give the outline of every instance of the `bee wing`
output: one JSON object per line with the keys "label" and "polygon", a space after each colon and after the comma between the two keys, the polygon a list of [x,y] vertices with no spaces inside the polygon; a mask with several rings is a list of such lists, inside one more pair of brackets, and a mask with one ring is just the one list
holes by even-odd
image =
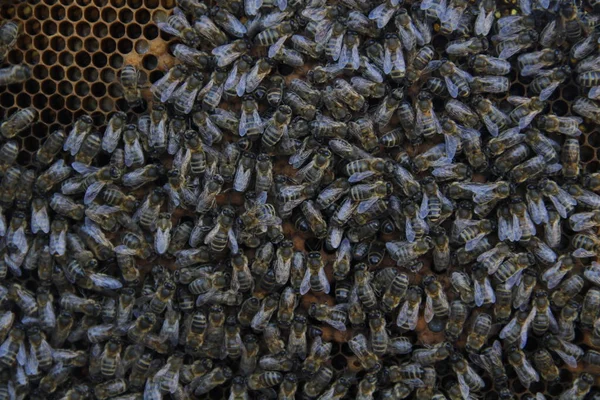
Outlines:
{"label": "bee wing", "polygon": [[282,255],[281,252],[277,252],[276,263],[275,261],[274,270],[276,278],[276,282],[280,284],[286,284],[289,279],[290,273],[291,262],[291,258],[286,260]]}
{"label": "bee wing", "polygon": [[378,29],[383,29],[387,24],[395,12],[398,6],[389,7],[387,2],[384,2],[369,12],[368,18],[375,21]]}
{"label": "bee wing", "polygon": [[507,45],[505,46],[504,46],[498,57],[498,58],[506,60],[516,54],[521,48],[520,46],[516,45]]}
{"label": "bee wing", "polygon": [[160,98],[161,102],[164,103],[168,102],[171,97],[173,97],[174,93],[178,86],[179,86],[180,82],[181,81],[177,80],[175,81],[170,83],[163,91]]}
{"label": "bee wing", "polygon": [[397,326],[401,326],[408,322],[409,316],[409,305],[408,301],[405,301],[402,305],[398,314],[396,322]]}
{"label": "bee wing", "polygon": [[66,247],[66,231],[61,231],[57,234],[53,232],[50,235],[49,246],[52,254],[57,254],[61,256],[65,255]]}
{"label": "bee wing", "polygon": [[101,181],[96,181],[91,184],[87,189],[84,198],[84,204],[88,205],[94,201],[94,200],[104,187],[106,183]]}
{"label": "bee wing", "polygon": [[530,312],[528,316],[524,322],[521,328],[520,335],[520,349],[524,348],[527,342],[528,334],[529,327],[533,321],[537,313],[537,310],[535,306],[534,306]]}
{"label": "bee wing", "polygon": [[429,201],[428,197],[426,193],[423,193],[423,196],[420,208],[419,215],[423,219],[427,217],[429,213]]}
{"label": "bee wing", "polygon": [[510,289],[516,284],[519,282],[522,276],[522,274],[524,270],[522,269],[521,269],[507,279],[505,283],[506,287]]}
{"label": "bee wing", "polygon": [[415,241],[416,237],[416,233],[412,226],[411,221],[409,217],[406,218],[405,228],[405,232],[407,241],[411,243]]}
{"label": "bee wing", "polygon": [[512,236],[509,237],[510,240],[514,242],[520,240],[522,236],[523,233],[521,228],[520,223],[519,217],[515,214],[513,214],[512,217],[511,230]]}
{"label": "bee wing", "polygon": [[476,20],[475,27],[475,31],[478,36],[487,36],[493,24],[494,20],[494,16],[495,10],[493,10],[486,14],[483,10],[483,7],[480,6],[480,12]]}
{"label": "bee wing", "polygon": [[301,283],[300,290],[300,295],[304,295],[309,292],[311,288],[310,285],[310,280],[311,274],[309,269],[307,268],[305,272],[305,274]]}
{"label": "bee wing", "polygon": [[268,56],[269,58],[273,58],[277,56],[281,51],[284,46],[285,41],[287,40],[288,36],[283,36],[277,40],[274,44],[270,46],[268,52]]}
{"label": "bee wing", "polygon": [[427,295],[426,297],[426,301],[424,313],[424,318],[427,323],[428,323],[432,320],[434,316],[433,303],[431,296]]}
{"label": "bee wing", "polygon": [[102,149],[109,153],[113,153],[117,146],[121,136],[122,128],[115,129],[112,123],[109,123],[104,133],[102,141]]}
{"label": "bee wing", "polygon": [[596,225],[591,221],[592,215],[593,217],[593,212],[584,212],[582,213],[577,213],[570,216],[569,220],[572,230],[576,231],[580,231],[588,229]]}
{"label": "bee wing", "polygon": [[92,282],[95,287],[103,289],[115,290],[119,289],[123,287],[122,283],[118,280],[108,275],[100,273],[88,273],[87,276]]}
{"label": "bee wing", "polygon": [[386,75],[390,74],[392,70],[393,65],[392,64],[392,56],[390,51],[388,47],[386,46],[384,51],[383,70]]}
{"label": "bee wing", "polygon": [[30,344],[29,351],[26,356],[24,365],[24,369],[27,376],[36,376],[39,372],[38,368],[39,366],[39,362],[36,356],[36,352],[34,346]]}
{"label": "bee wing", "polygon": [[377,201],[378,200],[377,196],[369,199],[360,202],[357,208],[357,212],[360,214],[367,212]]}
{"label": "bee wing", "polygon": [[236,37],[241,38],[247,33],[247,29],[236,17],[229,13],[226,13],[226,18],[222,25],[224,29],[232,35]]}
{"label": "bee wing", "polygon": [[120,245],[116,247],[115,248],[114,250],[116,254],[131,255],[133,256],[137,254],[136,250],[130,248],[124,245]]}
{"label": "bee wing", "polygon": [[514,328],[517,323],[517,317],[515,317],[500,331],[499,335],[500,339],[505,339],[508,335],[510,331]]}
{"label": "bee wing", "polygon": [[[558,87],[561,83],[560,81],[553,81],[553,82],[541,91],[539,95],[540,100],[545,101],[547,100]],[[590,90],[591,94],[592,90]]]}
{"label": "bee wing", "polygon": [[235,233],[233,229],[229,229],[228,232],[228,245],[231,251],[235,254],[239,252],[239,248],[237,240]]}
{"label": "bee wing", "polygon": [[446,153],[446,157],[451,161],[454,157],[459,143],[459,139],[454,136],[445,134],[447,135],[444,135],[445,139]]}
{"label": "bee wing", "polygon": [[330,291],[330,285],[324,270],[325,269],[321,268],[318,273],[318,277],[319,281],[323,288],[323,292],[327,295]]}
{"label": "bee wing", "polygon": [[[498,219],[498,237],[500,241],[511,240],[512,242],[513,235],[512,228],[512,224],[506,219],[502,217]],[[488,268],[488,273],[492,273],[493,272],[489,272],[491,268]],[[499,265],[493,270],[495,271],[498,267]]]}
{"label": "bee wing", "polygon": [[252,169],[246,169],[241,166],[237,168],[236,173],[234,178],[233,187],[234,190],[240,192],[244,192],[248,186],[252,175]]}
{"label": "bee wing", "polygon": [[158,228],[155,233],[155,237],[154,244],[155,249],[158,254],[165,254],[168,248],[171,234],[170,233],[171,229],[169,228],[166,229]]}
{"label": "bee wing", "polygon": [[451,96],[451,97],[456,98],[458,97],[458,91],[459,93],[458,85],[457,87],[449,76],[444,76],[444,80],[446,84],[448,91]]}
{"label": "bee wing", "polygon": [[144,153],[139,140],[135,139],[132,144],[125,143],[124,149],[125,155],[125,162],[126,166],[131,167],[137,159],[139,160],[141,159],[143,164],[144,157]]}
{"label": "bee wing", "polygon": [[[47,207],[43,206],[38,210],[32,209],[31,224],[31,229],[34,234],[40,231],[44,232],[46,234],[50,232],[50,221],[48,215]],[[0,229],[0,236],[4,236],[5,230]]]}
{"label": "bee wing", "polygon": [[485,296],[484,287],[476,280],[474,280],[474,296],[475,302],[478,307],[480,307],[484,304],[485,300]]}
{"label": "bee wing", "polygon": [[469,399],[470,390],[468,385],[465,379],[464,374],[460,373],[457,373],[457,377],[460,391],[463,397],[463,399]]}
{"label": "bee wing", "polygon": [[224,90],[228,91],[236,85],[238,81],[238,65],[239,61],[235,63],[230,71],[228,76],[224,84]]}
{"label": "bee wing", "polygon": [[372,176],[376,174],[372,171],[366,171],[362,172],[358,172],[353,174],[349,177],[348,182],[352,183],[359,182]]}
{"label": "bee wing", "polygon": [[180,31],[172,27],[169,23],[165,22],[157,22],[157,27],[164,32],[177,37],[180,35]]}

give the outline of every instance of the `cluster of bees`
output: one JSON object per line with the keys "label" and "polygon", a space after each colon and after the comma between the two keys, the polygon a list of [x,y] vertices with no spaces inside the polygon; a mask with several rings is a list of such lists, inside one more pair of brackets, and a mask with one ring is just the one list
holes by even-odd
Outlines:
{"label": "cluster of bees", "polygon": [[[518,398],[516,385],[529,392],[519,398],[545,399],[544,386],[558,383],[565,368],[578,372],[554,396],[560,400],[594,398],[595,370],[600,363],[600,263],[594,262],[600,251],[600,172],[582,170],[579,140],[583,131],[600,122],[600,18],[597,1],[581,4],[558,0],[524,0],[512,5],[494,1],[432,0],[404,3],[398,0],[228,0],[212,6],[197,0],[178,0],[173,14],[157,26],[178,39],[170,50],[178,62],[150,87],[151,101],[145,102],[138,69],[127,65],[119,75],[125,99],[137,114],[116,111],[102,130],[84,115],[67,130],[51,132],[34,156],[35,169],[16,164],[20,149],[16,137],[39,118],[34,107],[15,111],[0,124],[0,399],[200,399],[218,392],[232,399],[436,399]],[[572,78],[584,89],[571,108],[576,115],[553,115],[547,105]],[[0,86],[24,81],[32,75],[26,64],[0,68]],[[0,28],[0,55],[5,55],[16,43],[20,26],[7,20]],[[332,364],[333,337],[347,344],[350,362],[341,370]],[[529,83],[526,93],[513,94],[509,85],[516,74]],[[442,383],[440,368],[451,372]]]}

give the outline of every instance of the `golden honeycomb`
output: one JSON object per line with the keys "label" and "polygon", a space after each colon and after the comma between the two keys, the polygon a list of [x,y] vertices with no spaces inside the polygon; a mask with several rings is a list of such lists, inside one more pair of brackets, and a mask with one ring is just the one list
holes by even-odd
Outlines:
{"label": "golden honeycomb", "polygon": [[[145,108],[131,110],[122,98],[122,90],[118,80],[121,68],[131,63],[141,71],[141,82],[148,88],[150,84],[161,78],[174,61],[167,51],[173,38],[159,30],[154,22],[164,20],[175,6],[175,0],[28,0],[20,4],[0,4],[0,20],[12,20],[20,23],[22,32],[14,49],[9,52],[6,61],[11,64],[25,63],[31,67],[33,75],[29,81],[0,88],[0,121],[20,108],[33,107],[39,112],[39,120],[18,137],[22,141],[18,164],[30,166],[32,156],[48,133],[58,129],[67,129],[81,115],[88,114],[94,119],[96,129],[102,131],[111,113],[119,110],[137,113],[144,112]],[[358,371],[361,367],[346,342],[352,335],[352,330],[342,332],[324,329],[324,340],[335,342],[331,355],[331,365],[337,371]],[[568,368],[562,367],[559,382],[547,385],[543,382],[534,383],[528,390],[523,387],[511,368],[507,369],[511,388],[518,399],[526,399],[533,393],[543,391],[548,399],[553,399],[565,390],[572,382],[574,375]],[[587,124],[586,129],[580,139],[581,160],[587,172],[600,170],[600,131]],[[559,89],[550,99],[548,110],[560,116],[570,114],[570,104],[581,92],[575,82],[571,81]],[[432,332],[421,318],[416,331],[404,334],[412,339],[426,344],[443,341],[443,334]],[[511,73],[510,95],[527,95],[530,79],[519,77],[514,67]],[[437,363],[438,380],[443,384],[454,376],[447,363]],[[486,376],[486,392],[482,393],[486,400],[499,399],[493,384]],[[438,34],[432,42],[440,53],[448,41],[447,37]],[[227,386],[211,391],[209,398],[214,399],[227,398]],[[300,235],[294,235],[295,248],[312,247]],[[241,196],[229,196],[227,201],[233,204],[244,202]],[[525,350],[537,348],[537,339],[531,337]],[[587,343],[578,331],[577,344],[587,349]],[[288,223],[284,226],[285,233],[292,237],[294,226]],[[319,295],[319,302],[332,302],[332,296]],[[302,302],[305,307],[316,299],[305,295]],[[444,279],[447,294],[451,292],[449,281]],[[426,265],[420,276],[425,276],[429,271]],[[387,257],[381,265],[387,265],[392,261]],[[150,100],[147,89],[144,98]]]}

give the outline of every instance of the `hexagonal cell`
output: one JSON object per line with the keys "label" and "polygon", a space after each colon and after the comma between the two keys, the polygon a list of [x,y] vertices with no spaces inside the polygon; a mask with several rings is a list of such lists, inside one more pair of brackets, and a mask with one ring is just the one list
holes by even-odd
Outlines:
{"label": "hexagonal cell", "polygon": [[102,38],[106,36],[108,33],[108,28],[106,24],[100,22],[100,23],[95,24],[93,28],[93,33],[94,37],[98,38]]}
{"label": "hexagonal cell", "polygon": [[65,43],[65,39],[61,37],[58,36],[54,37],[50,40],[50,47],[55,51],[59,52],[65,49],[66,44]]}
{"label": "hexagonal cell", "polygon": [[16,95],[16,94],[20,94],[23,90],[23,83],[15,83],[17,84],[8,85],[7,88],[10,92]]}
{"label": "hexagonal cell", "polygon": [[159,32],[158,28],[154,25],[148,25],[143,28],[143,34],[146,39],[151,40],[152,40],[158,37],[159,33]]}
{"label": "hexagonal cell", "polygon": [[33,13],[33,11],[30,5],[25,3],[26,4],[20,4],[17,9],[17,15],[20,19],[25,20],[31,17]]}
{"label": "hexagonal cell", "polygon": [[75,67],[72,67],[67,70],[67,77],[71,82],[75,82],[80,80],[82,76],[81,70],[79,68]]}
{"label": "hexagonal cell", "polygon": [[57,60],[57,54],[53,51],[49,50],[42,53],[42,60],[45,65],[50,66],[55,64]]}
{"label": "hexagonal cell", "polygon": [[111,38],[104,38],[100,43],[100,47],[102,51],[104,54],[108,54],[113,53],[116,49],[116,42]]}
{"label": "hexagonal cell", "polygon": [[59,4],[55,4],[50,10],[50,14],[53,20],[55,21],[59,21],[64,19],[66,14],[65,8],[61,5]]}
{"label": "hexagonal cell", "polygon": [[70,53],[65,51],[65,52],[60,53],[58,57],[59,63],[64,66],[67,67],[73,64],[74,60],[74,56]]}
{"label": "hexagonal cell", "polygon": [[40,60],[40,54],[38,51],[34,50],[30,50],[25,53],[25,60],[27,64],[32,65],[38,64]]}
{"label": "hexagonal cell", "polygon": [[114,21],[117,17],[117,14],[115,10],[111,8],[105,7],[107,8],[102,9],[101,13],[101,17],[105,22],[110,23]]}
{"label": "hexagonal cell", "polygon": [[98,68],[101,68],[107,65],[107,58],[105,54],[100,52],[93,55],[92,60],[93,65]]}
{"label": "hexagonal cell", "polygon": [[149,54],[143,57],[142,63],[143,67],[147,69],[148,70],[152,70],[158,67],[158,60],[156,56]]}
{"label": "hexagonal cell", "polygon": [[100,104],[100,108],[105,112],[110,112],[114,110],[114,101],[109,97],[105,97],[101,99]]}
{"label": "hexagonal cell", "polygon": [[[76,96],[68,96],[66,100],[66,105],[68,109],[72,110],[76,110],[80,109],[81,105],[81,100]],[[60,112],[59,114],[59,121],[60,119]]]}
{"label": "hexagonal cell", "polygon": [[136,24],[131,24],[127,27],[126,32],[127,30],[127,36],[132,39],[136,39],[140,37],[142,33],[142,29],[140,25]]}
{"label": "hexagonal cell", "polygon": [[83,108],[89,112],[91,112],[96,111],[98,107],[98,103],[96,99],[90,96],[85,98],[82,102]]}
{"label": "hexagonal cell", "polygon": [[171,9],[175,7],[176,3],[176,1],[174,0],[161,0],[161,6],[166,9]]}
{"label": "hexagonal cell", "polygon": [[0,104],[3,108],[7,109],[13,106],[14,106],[15,102],[14,95],[5,92],[5,93],[0,94]]}
{"label": "hexagonal cell", "polygon": [[595,148],[599,148],[600,146],[600,132],[596,131],[594,132],[592,132],[587,138],[587,143],[593,147]]}
{"label": "hexagonal cell", "polygon": [[89,53],[85,51],[81,51],[75,55],[75,61],[78,66],[83,67],[87,67],[91,62],[91,57]]}
{"label": "hexagonal cell", "polygon": [[40,85],[38,81],[31,79],[25,82],[25,89],[27,92],[28,93],[32,95],[37,93],[40,89]]}
{"label": "hexagonal cell", "polygon": [[89,8],[86,8],[84,14],[86,21],[91,22],[95,22],[99,20],[100,16],[100,12],[98,8],[91,7],[87,7]]}
{"label": "hexagonal cell", "polygon": [[52,95],[52,94],[56,93],[57,86],[54,80],[46,80],[44,81],[43,81],[41,86],[42,90],[42,92],[48,95]]}
{"label": "hexagonal cell", "polygon": [[73,86],[71,82],[65,81],[63,81],[58,84],[58,92],[62,94],[64,96],[71,94],[73,91]]}
{"label": "hexagonal cell", "polygon": [[24,149],[28,151],[33,153],[34,152],[39,148],[40,143],[38,139],[32,136],[28,136],[30,137],[25,138],[23,142],[24,146]]}
{"label": "hexagonal cell", "polygon": [[142,40],[138,40],[135,44],[135,49],[138,54],[145,54],[148,52],[149,48],[149,44],[146,40],[140,39]]}
{"label": "hexagonal cell", "polygon": [[41,119],[42,121],[47,124],[51,124],[55,122],[56,121],[56,117],[57,115],[55,111],[51,109],[45,109],[40,113]]}
{"label": "hexagonal cell", "polygon": [[103,70],[102,69],[100,76],[101,76],[101,80],[107,83],[110,83],[114,81],[116,77],[115,74],[115,73],[112,69],[108,68],[107,68]]}
{"label": "hexagonal cell", "polygon": [[11,64],[18,64],[22,63],[23,59],[23,54],[20,50],[14,49],[8,53],[7,58],[8,62]]}
{"label": "hexagonal cell", "polygon": [[148,23],[150,20],[151,16],[149,11],[145,9],[141,9],[135,12],[135,21],[142,25]]}
{"label": "hexagonal cell", "polygon": [[100,9],[108,5],[108,0],[94,0],[94,5]]}
{"label": "hexagonal cell", "polygon": [[118,98],[122,97],[123,94],[121,85],[116,83],[114,83],[109,85],[108,90],[109,95],[113,98]]}
{"label": "hexagonal cell", "polygon": [[156,8],[160,6],[160,4],[159,0],[144,0],[144,4],[146,8],[152,9]]}
{"label": "hexagonal cell", "polygon": [[21,151],[18,156],[17,159],[17,163],[22,166],[28,166],[31,162],[31,154],[25,151]]}
{"label": "hexagonal cell", "polygon": [[87,96],[89,93],[90,89],[88,83],[81,81],[83,82],[78,82],[75,86],[75,92],[78,96],[83,97]]}
{"label": "hexagonal cell", "polygon": [[152,21],[156,23],[161,22],[166,22],[169,16],[169,14],[163,10],[157,10],[152,13]]}
{"label": "hexagonal cell", "polygon": [[[68,110],[64,109],[65,110],[60,110],[57,115],[57,119],[60,124],[66,125],[72,123],[73,119],[73,113]],[[67,105],[70,109],[69,102],[69,98],[68,97],[67,101]],[[79,102],[79,99],[76,98],[75,99]],[[80,103],[77,108],[78,109],[80,105]]]}
{"label": "hexagonal cell", "polygon": [[55,22],[51,21],[44,21],[42,25],[42,30],[46,35],[51,36],[57,33],[57,25]]}
{"label": "hexagonal cell", "polygon": [[48,47],[49,43],[48,37],[45,35],[41,34],[35,37],[34,36],[33,43],[35,48],[41,51],[45,50]]}
{"label": "hexagonal cell", "polygon": [[50,97],[49,100],[50,107],[55,110],[59,111],[63,108],[65,104],[65,100],[63,96],[57,94]]}
{"label": "hexagonal cell", "polygon": [[41,5],[36,6],[34,10],[34,15],[36,19],[40,21],[43,20],[47,19],[49,16],[49,10],[47,6],[43,4],[39,4]]}
{"label": "hexagonal cell", "polygon": [[96,52],[99,48],[99,43],[97,39],[93,37],[91,37],[84,40],[84,47],[86,51],[92,53]]}
{"label": "hexagonal cell", "polygon": [[125,27],[122,23],[118,22],[112,24],[109,28],[110,35],[113,39],[117,39],[123,37],[125,34]]}
{"label": "hexagonal cell", "polygon": [[78,35],[82,37],[84,37],[88,36],[91,32],[91,27],[89,23],[83,21],[76,24],[75,29]]}
{"label": "hexagonal cell", "polygon": [[120,10],[118,14],[119,20],[121,23],[126,24],[132,21],[133,19],[134,14],[133,13],[130,9],[125,8],[121,10]]}
{"label": "hexagonal cell", "polygon": [[[64,21],[59,24],[59,30],[60,34],[64,37],[69,37],[74,34],[73,33],[74,31],[74,27],[72,23],[67,21]],[[72,38],[71,38],[67,40],[74,39]]]}
{"label": "hexagonal cell", "polygon": [[593,160],[594,156],[594,151],[595,150],[590,147],[586,146],[582,146],[581,148],[580,146],[580,158],[583,163],[586,163],[592,160]]}
{"label": "hexagonal cell", "polygon": [[110,0],[110,3],[113,7],[118,8],[123,7],[125,4],[125,0]]}
{"label": "hexagonal cell", "polygon": [[552,112],[558,116],[562,116],[566,115],[569,111],[569,107],[567,103],[565,101],[561,100],[556,100],[552,105]]}
{"label": "hexagonal cell", "polygon": [[83,76],[86,82],[94,82],[98,80],[99,74],[97,69],[92,67],[88,68],[86,68],[83,72]]}
{"label": "hexagonal cell", "polygon": [[116,69],[120,69],[123,65],[123,58],[121,55],[117,54],[112,54],[109,59],[109,63],[112,67]]}
{"label": "hexagonal cell", "polygon": [[120,53],[123,54],[128,54],[132,51],[133,47],[133,45],[132,41],[128,39],[122,38],[117,43],[117,47]]}
{"label": "hexagonal cell", "polygon": [[68,6],[72,4],[74,0],[60,0],[60,3],[65,6]]}
{"label": "hexagonal cell", "polygon": [[585,168],[586,172],[590,173],[594,173],[600,171],[600,162],[598,161],[593,161],[586,164]]}
{"label": "hexagonal cell", "polygon": [[48,75],[48,71],[47,67],[39,65],[38,65],[33,68],[33,76],[38,79],[41,80],[45,79]]}
{"label": "hexagonal cell", "polygon": [[127,0],[127,4],[130,8],[135,9],[136,9],[142,6],[143,4],[142,0]]}
{"label": "hexagonal cell", "polygon": [[70,37],[67,41],[67,45],[69,49],[73,52],[77,52],[81,50],[83,46],[83,43],[81,39],[77,37]]}
{"label": "hexagonal cell", "polygon": [[[41,24],[37,18],[35,19],[25,22],[25,33],[28,35],[33,36],[39,33],[40,32]],[[20,37],[27,36],[25,35],[21,35]]]}
{"label": "hexagonal cell", "polygon": [[96,97],[101,97],[105,95],[106,93],[106,87],[104,83],[98,82],[92,85],[91,89],[91,93]]}
{"label": "hexagonal cell", "polygon": [[149,75],[149,79],[151,83],[154,83],[160,79],[164,76],[164,72],[163,72],[159,70],[154,70],[156,71],[152,71]]}
{"label": "hexagonal cell", "polygon": [[48,99],[45,95],[37,93],[32,99],[32,102],[33,106],[39,110],[45,108],[48,103]]}
{"label": "hexagonal cell", "polygon": [[76,0],[76,4],[77,4],[82,7],[84,7],[90,4],[91,2],[91,0]]}

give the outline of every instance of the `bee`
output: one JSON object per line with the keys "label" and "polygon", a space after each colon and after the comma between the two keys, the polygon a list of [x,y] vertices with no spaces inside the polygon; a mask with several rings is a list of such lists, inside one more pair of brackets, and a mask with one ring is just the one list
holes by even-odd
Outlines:
{"label": "bee", "polygon": [[239,125],[239,135],[243,137],[247,135],[252,140],[263,132],[263,123],[258,111],[257,103],[255,101],[252,97],[248,95],[244,97],[242,105],[242,112]]}
{"label": "bee", "polygon": [[[559,328],[558,336],[563,339],[568,341],[572,341],[575,336],[575,327],[574,322],[577,318],[579,313],[579,304],[571,300],[566,301],[561,311],[558,322]],[[550,302],[554,305],[556,304],[554,292]],[[570,279],[564,282],[567,282],[572,279]],[[567,286],[564,283],[563,286]]]}
{"label": "bee", "polygon": [[586,98],[582,97],[578,97],[573,101],[572,108],[574,112],[580,115],[593,121],[600,121],[600,111],[597,103],[593,100]]}
{"label": "bee", "polygon": [[[432,101],[433,97],[430,92],[423,91],[419,93],[416,104],[416,120],[415,133],[428,139],[434,136],[434,135],[442,133],[442,126],[435,113]],[[448,155],[448,158],[452,158],[453,156]],[[451,151],[447,149],[447,153]]]}
{"label": "bee", "polygon": [[377,107],[373,115],[373,122],[377,123],[379,128],[382,128],[388,125],[393,115],[398,109],[401,103],[404,98],[404,93],[402,89],[395,89],[385,96],[381,102]]}
{"label": "bee", "polygon": [[201,39],[198,30],[191,27],[185,16],[181,13],[175,13],[170,15],[166,21],[157,23],[159,29],[164,32],[179,38],[187,45],[191,47],[198,47]]}
{"label": "bee", "polygon": [[351,84],[357,93],[366,98],[370,98],[377,99],[384,97],[386,93],[386,87],[384,83],[376,82],[360,77],[356,76],[351,78]]}
{"label": "bee", "polygon": [[269,86],[266,93],[267,101],[271,106],[275,107],[279,106],[283,98],[284,90],[285,86],[285,82],[280,75],[274,75],[269,78]]}
{"label": "bee", "polygon": [[469,83],[475,79],[468,73],[460,69],[453,63],[449,61],[445,61],[440,67],[439,71],[444,80],[449,93],[453,98],[462,97],[468,97],[471,92],[469,85]]}
{"label": "bee", "polygon": [[414,286],[410,286],[406,293],[406,298],[399,311],[396,323],[401,329],[408,330],[414,330],[416,326],[418,318],[419,309],[423,292],[419,287]]}
{"label": "bee", "polygon": [[560,400],[573,399],[584,399],[591,389],[594,383],[594,377],[590,374],[584,372],[579,375],[577,379],[573,382],[572,386],[563,392],[559,397]]}
{"label": "bee", "polygon": [[120,83],[123,89],[123,96],[125,100],[129,105],[129,106],[133,108],[141,106],[143,102],[141,95],[140,88],[139,90],[140,71],[131,65],[127,65],[121,70],[120,77]]}
{"label": "bee", "polygon": [[227,44],[224,44],[214,48],[211,53],[215,57],[216,65],[219,67],[224,67],[232,63],[245,54],[249,51],[251,47],[249,43],[242,39],[239,39]]}
{"label": "bee", "polygon": [[157,188],[153,190],[153,192],[149,193],[144,202],[136,212],[133,217],[134,221],[138,222],[144,228],[151,231],[156,221],[158,217],[160,209],[164,201],[165,193],[162,188]]}
{"label": "bee", "polygon": [[281,141],[281,140],[289,130],[288,126],[290,122],[292,114],[292,109],[285,105],[279,105],[272,118],[266,123],[264,132],[261,138],[262,145],[269,148],[271,148]]}
{"label": "bee", "polygon": [[467,342],[466,347],[468,351],[473,352],[478,352],[487,340],[492,324],[492,319],[490,315],[485,313],[481,313],[477,315],[477,316],[472,326],[467,338]]}
{"label": "bee", "polygon": [[[209,68],[211,64],[211,59],[209,55],[204,52],[180,43],[178,43],[170,47],[171,52],[175,58],[181,62],[191,67],[195,67],[201,70],[205,70]],[[120,75],[123,76],[123,71],[130,66],[126,66]]]}
{"label": "bee", "polygon": [[0,86],[5,86],[18,83],[23,82],[27,80],[31,77],[31,69],[26,65],[12,65],[5,68],[0,69]]}
{"label": "bee", "polygon": [[445,294],[440,283],[436,280],[434,276],[427,276],[424,280],[426,299],[425,310],[424,314],[425,320],[428,324],[432,320],[434,316],[441,317],[447,316],[449,312],[449,305]]}
{"label": "bee", "polygon": [[196,208],[196,212],[200,213],[204,213],[213,208],[216,203],[216,198],[221,191],[224,183],[224,179],[219,175],[214,175],[204,186],[204,187],[198,198],[198,202]]}
{"label": "bee", "polygon": [[376,371],[380,369],[382,365],[378,355],[373,352],[373,350],[369,349],[368,343],[366,337],[362,334],[358,334],[353,337],[348,343],[352,351],[357,357],[364,369],[368,371]]}
{"label": "bee", "polygon": [[406,294],[409,286],[409,280],[407,275],[403,273],[399,273],[392,277],[390,283],[386,278],[385,284],[385,288],[381,301],[381,308],[386,314],[396,309]]}
{"label": "bee", "polygon": [[583,212],[574,214],[569,217],[569,223],[572,230],[576,232],[580,232],[600,225],[600,211],[592,211],[590,212]]}
{"label": "bee", "polygon": [[171,97],[176,89],[186,77],[187,71],[183,65],[177,65],[172,68],[161,78],[155,82],[150,89],[155,99],[160,99],[161,103],[167,102]]}
{"label": "bee", "polygon": [[65,151],[69,151],[72,156],[78,153],[86,137],[90,133],[93,126],[93,122],[92,118],[86,115],[83,115],[76,121],[65,142],[64,141],[63,150]]}
{"label": "bee", "polygon": [[247,33],[247,29],[237,18],[237,17],[230,12],[225,8],[216,6],[212,8],[210,13],[215,23],[217,24],[230,34],[236,37],[243,37]]}
{"label": "bee", "polygon": [[471,103],[476,112],[492,136],[496,136],[509,125],[510,121],[509,117],[505,114],[493,103],[488,99],[483,98],[483,97],[479,95],[474,97]]}
{"label": "bee", "polygon": [[260,332],[264,331],[267,326],[269,320],[278,308],[279,300],[279,294],[274,294],[267,297],[262,301],[261,306],[257,313],[254,316],[251,322],[251,326],[255,331]]}
{"label": "bee", "polygon": [[11,49],[15,47],[20,31],[20,26],[18,23],[11,21],[5,21],[0,28],[0,61],[3,61],[6,55]]}
{"label": "bee", "polygon": [[195,396],[199,397],[209,392],[218,386],[222,385],[233,377],[233,371],[229,367],[225,366],[226,367],[217,366],[209,372],[199,378],[193,382],[194,394]]}
{"label": "bee", "polygon": [[584,355],[584,350],[572,343],[567,342],[560,338],[552,334],[548,333],[543,337],[542,341],[544,345],[548,350],[553,352],[557,354],[567,365],[573,368],[577,368],[577,361]]}
{"label": "bee", "polygon": [[423,366],[433,365],[437,362],[447,359],[450,355],[452,348],[451,344],[447,342],[441,342],[429,348],[415,349],[412,354],[411,360],[416,363]]}
{"label": "bee", "polygon": [[479,391],[485,387],[485,384],[483,380],[472,368],[460,353],[453,353],[450,357],[450,361],[453,369],[457,376],[458,381],[461,394],[462,394],[463,398],[468,398],[470,393]]}
{"label": "bee", "polygon": [[33,108],[29,107],[18,110],[7,118],[5,121],[0,124],[0,132],[4,137],[9,139],[15,136],[20,132],[30,127],[38,118],[38,112]]}

